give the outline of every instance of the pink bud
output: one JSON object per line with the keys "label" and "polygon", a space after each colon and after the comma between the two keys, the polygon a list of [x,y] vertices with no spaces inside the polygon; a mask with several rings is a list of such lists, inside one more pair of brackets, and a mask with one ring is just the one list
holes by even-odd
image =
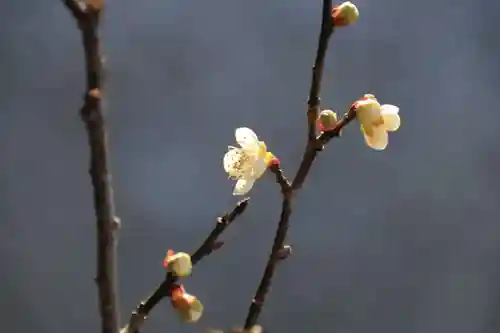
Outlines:
{"label": "pink bud", "polygon": [[168,265],[171,257],[175,254],[173,250],[169,249],[167,252],[167,254],[163,261],[163,266],[166,268],[168,268]]}
{"label": "pink bud", "polygon": [[274,167],[279,167],[280,163],[280,160],[276,157],[275,156],[269,161],[268,166],[269,168]]}

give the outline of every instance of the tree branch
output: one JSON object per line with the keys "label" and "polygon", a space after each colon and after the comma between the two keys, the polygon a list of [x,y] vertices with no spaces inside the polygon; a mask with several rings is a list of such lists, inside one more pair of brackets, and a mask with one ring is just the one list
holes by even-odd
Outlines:
{"label": "tree branch", "polygon": [[[244,212],[247,207],[249,202],[249,198],[245,198],[237,203],[236,207],[229,213],[217,218],[217,223],[211,232],[202,244],[191,256],[193,267],[202,259],[221,247],[223,243],[216,240],[235,219]],[[140,303],[132,314],[129,321],[128,325],[121,329],[120,333],[137,333],[140,327],[151,311],[163,298],[170,296],[170,291],[173,284],[179,279],[169,272],[166,276],[164,280],[146,300]]]}
{"label": "tree branch", "polygon": [[283,258],[280,254],[284,248],[292,209],[292,199],[294,195],[302,186],[318,153],[331,138],[340,136],[341,130],[355,118],[355,112],[353,108],[339,121],[334,129],[317,136],[316,124],[320,107],[320,90],[325,57],[329,40],[334,30],[332,19],[332,0],[323,0],[322,19],[321,28],[313,71],[307,110],[308,128],[308,134],[307,145],[298,170],[291,184],[283,175],[282,170],[276,166],[269,168],[276,176],[277,181],[280,185],[283,196],[281,214],[271,252],[263,275],[251,304],[245,321],[244,330],[248,332],[256,324],[272,282],[273,275],[277,265]]}
{"label": "tree branch", "polygon": [[320,94],[324,65],[324,61],[328,47],[329,40],[334,31],[331,15],[332,15],[332,0],[323,0],[322,13],[322,20],[315,60],[312,71],[312,76],[308,102],[307,118],[308,120],[308,142],[298,170],[293,180],[293,189],[296,190],[300,189],[307,176],[311,166],[315,159],[318,151],[322,149],[320,144],[316,139],[316,123],[320,109]]}
{"label": "tree branch", "polygon": [[271,253],[262,278],[258,287],[254,298],[252,301],[244,326],[244,330],[248,330],[255,326],[265,300],[265,298],[269,290],[276,266],[281,260],[280,252],[283,248],[285,244],[289,218],[292,211],[291,207],[292,205],[292,188],[290,183],[279,166],[273,165],[269,170],[275,174],[277,183],[280,185],[283,196],[281,214],[276,234],[274,240]]}
{"label": "tree branch", "polygon": [[319,113],[321,84],[324,66],[324,61],[328,46],[329,40],[334,31],[331,15],[332,15],[332,0],[323,0],[322,14],[322,18],[320,32],[314,65],[312,71],[312,77],[309,95],[307,115],[308,123],[308,142],[313,143],[316,138],[316,121]]}
{"label": "tree branch", "polygon": [[83,105],[80,110],[80,115],[86,127],[90,149],[90,167],[89,171],[93,187],[93,195],[94,207],[97,220],[97,275],[95,279],[98,287],[100,313],[101,317],[101,333],[118,333],[119,319],[117,305],[116,248],[115,232],[120,224],[119,220],[115,215],[115,211],[107,146],[107,139],[106,126],[101,103],[102,73],[99,36],[98,34],[100,13],[103,5],[102,1],[91,1],[84,3],[72,0],[61,0],[75,19],[80,30],[84,52],[86,77],[86,86]]}

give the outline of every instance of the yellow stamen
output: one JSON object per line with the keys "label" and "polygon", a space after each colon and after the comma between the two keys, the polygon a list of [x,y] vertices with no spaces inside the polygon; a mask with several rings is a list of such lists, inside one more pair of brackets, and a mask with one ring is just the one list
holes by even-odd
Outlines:
{"label": "yellow stamen", "polygon": [[267,146],[264,141],[259,141],[259,150],[258,157],[261,158],[265,158],[267,151]]}

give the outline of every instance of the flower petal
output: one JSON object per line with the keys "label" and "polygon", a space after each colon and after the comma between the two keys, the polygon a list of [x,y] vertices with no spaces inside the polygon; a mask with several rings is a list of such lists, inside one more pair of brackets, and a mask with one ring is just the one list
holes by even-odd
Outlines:
{"label": "flower petal", "polygon": [[373,122],[377,122],[380,117],[381,113],[381,109],[379,103],[369,100],[365,103],[360,103],[356,111],[356,115],[360,123],[365,126],[371,126]]}
{"label": "flower petal", "polygon": [[266,170],[267,168],[267,164],[265,159],[263,158],[259,158],[255,163],[254,167],[253,168],[251,177],[256,179],[260,178]]}
{"label": "flower petal", "polygon": [[248,149],[253,151],[254,150],[258,151],[259,145],[259,141],[257,136],[254,131],[249,128],[245,127],[241,127],[243,128],[237,128],[235,131],[235,138],[239,145],[243,148]]}
{"label": "flower petal", "polygon": [[188,323],[194,323],[198,321],[201,317],[203,313],[204,309],[203,305],[202,304],[198,299],[194,298],[190,301],[190,303],[189,308],[184,311],[180,312],[182,320]]}
{"label": "flower petal", "polygon": [[233,195],[244,195],[250,191],[253,186],[255,182],[255,180],[253,179],[239,179],[236,183],[234,188]]}
{"label": "flower petal", "polygon": [[381,107],[381,114],[384,121],[384,127],[385,127],[387,131],[395,131],[399,129],[401,122],[400,123],[399,109],[398,107],[393,105],[386,104]]}
{"label": "flower petal", "polygon": [[388,135],[387,131],[383,128],[376,128],[378,129],[374,130],[373,135],[370,136],[365,133],[364,134],[365,143],[370,147],[376,150],[383,150],[387,147],[388,143]]}
{"label": "flower petal", "polygon": [[169,258],[168,268],[175,276],[180,277],[185,277],[190,275],[192,270],[192,265],[191,258],[189,254],[182,252],[180,252],[173,255]]}
{"label": "flower petal", "polygon": [[381,106],[381,112],[387,114],[398,114],[399,112],[399,107],[398,107],[394,105],[389,104],[385,104]]}

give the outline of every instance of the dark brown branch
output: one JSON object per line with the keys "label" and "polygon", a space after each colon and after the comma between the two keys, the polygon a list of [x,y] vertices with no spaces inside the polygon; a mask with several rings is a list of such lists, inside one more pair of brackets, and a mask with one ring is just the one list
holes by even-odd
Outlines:
{"label": "dark brown branch", "polygon": [[308,117],[308,139],[307,146],[303,155],[301,163],[297,172],[293,180],[293,190],[299,190],[305,180],[311,166],[316,157],[318,151],[321,150],[321,144],[316,139],[316,123],[320,109],[320,94],[322,78],[324,66],[324,61],[328,47],[329,40],[334,31],[334,27],[332,21],[332,0],[323,0],[322,13],[322,20],[315,60],[312,71],[312,76],[308,102],[307,119]]}
{"label": "dark brown branch", "polygon": [[86,86],[83,105],[80,110],[80,115],[86,127],[90,149],[90,172],[93,188],[93,197],[95,212],[97,220],[97,271],[96,282],[98,287],[101,322],[101,333],[117,333],[119,328],[119,320],[117,304],[116,251],[115,232],[119,225],[119,220],[115,215],[115,211],[107,146],[107,137],[105,121],[103,114],[101,99],[102,81],[102,73],[99,34],[98,36],[100,14],[102,7],[102,1],[91,1],[84,3],[68,0],[62,1],[75,19],[80,30],[84,52],[86,79]]}
{"label": "dark brown branch", "polygon": [[307,115],[308,121],[308,140],[311,144],[316,138],[316,121],[319,113],[321,84],[324,66],[324,61],[328,46],[329,40],[334,30],[331,16],[332,14],[332,0],[324,0],[322,10],[322,18],[319,38],[314,65],[312,71],[312,77],[309,95]]}
{"label": "dark brown branch", "polygon": [[[132,333],[137,332],[140,327],[151,311],[160,301],[166,297],[170,296],[170,291],[173,284],[177,282],[178,278],[168,272],[163,282],[159,284],[155,291],[144,301],[140,303],[136,309],[132,314],[128,324],[121,331],[121,333]],[[217,218],[217,223],[211,232],[202,244],[191,256],[192,264],[195,265],[202,259],[210,254],[221,246],[221,243],[216,240],[235,219],[244,212],[247,207],[249,202],[249,198],[245,198],[237,203],[236,207],[229,213]]]}
{"label": "dark brown branch", "polygon": [[[286,259],[283,255],[283,251],[292,253],[285,243],[289,224],[289,220],[292,210],[292,198],[296,190],[300,189],[294,187],[294,182],[290,183],[284,176],[282,170],[278,167],[274,166],[269,170],[276,175],[276,180],[280,187],[283,194],[282,209],[280,218],[270,257],[266,266],[265,271],[251,305],[246,319],[244,329],[248,330],[257,324],[257,320],[263,306],[265,299],[270,287],[276,266],[281,260]],[[352,107],[331,131],[325,132],[316,137],[316,141],[321,144],[327,144],[332,138],[340,136],[341,130],[353,120],[355,119],[355,111]],[[318,151],[313,145],[309,145],[301,163],[301,167],[297,173],[304,172],[304,177],[299,179],[304,181],[314,161]]]}
{"label": "dark brown branch", "polygon": [[322,21],[319,39],[314,66],[308,103],[307,117],[308,119],[308,136],[307,145],[299,167],[291,185],[288,180],[284,177],[281,168],[274,166],[269,169],[276,175],[277,181],[280,185],[283,196],[281,214],[271,252],[263,275],[249,309],[245,322],[244,329],[249,330],[256,325],[266,297],[271,285],[273,276],[277,265],[283,258],[282,254],[285,244],[289,223],[289,219],[292,212],[292,198],[296,192],[300,189],[306,178],[318,153],[331,138],[339,136],[342,129],[345,126],[355,118],[355,112],[352,108],[333,130],[317,136],[316,131],[316,121],[319,113],[320,103],[320,90],[325,57],[329,40],[334,30],[331,16],[332,14],[332,0],[323,0]]}
{"label": "dark brown branch", "polygon": [[275,165],[270,168],[270,171],[275,174],[277,183],[280,185],[283,196],[281,214],[276,235],[273,244],[271,253],[262,278],[256,292],[254,299],[253,298],[243,329],[248,330],[256,324],[267,294],[270,288],[276,265],[282,260],[282,256],[280,254],[285,242],[288,226],[289,217],[292,211],[291,209],[292,191],[290,183],[283,174],[283,172],[279,166]]}

